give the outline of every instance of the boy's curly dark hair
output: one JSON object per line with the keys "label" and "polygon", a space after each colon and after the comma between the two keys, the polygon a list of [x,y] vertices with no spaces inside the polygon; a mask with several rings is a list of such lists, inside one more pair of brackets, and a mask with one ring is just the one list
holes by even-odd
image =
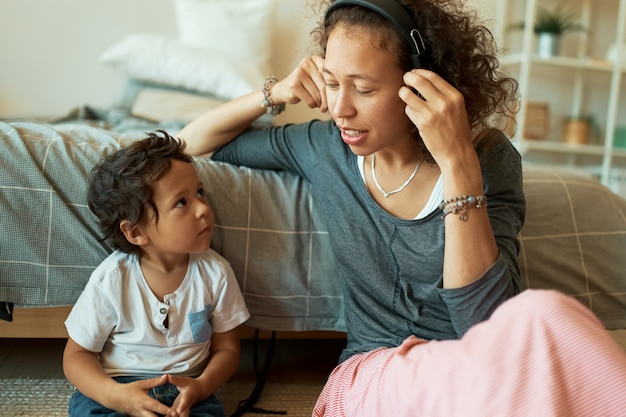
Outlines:
{"label": "boy's curly dark hair", "polygon": [[[412,11],[412,17],[425,43],[426,51],[420,58],[430,69],[439,75],[463,94],[470,123],[473,129],[482,129],[488,127],[494,116],[509,116],[516,107],[518,87],[517,82],[514,78],[503,76],[499,70],[498,50],[492,32],[480,23],[476,11],[464,11],[464,0],[396,0],[404,6],[407,11]],[[398,58],[399,67],[408,71],[412,68],[409,46],[390,21],[378,14],[363,7],[346,6],[338,8],[330,14],[326,20],[322,19],[312,33],[324,51],[331,30],[337,25],[344,23],[349,26],[364,27],[381,34],[379,46],[384,50],[394,53]],[[327,0],[320,4],[322,10],[326,9]]]}
{"label": "boy's curly dark hair", "polygon": [[172,158],[192,164],[193,158],[184,152],[185,143],[161,130],[155,132],[148,133],[148,137],[138,141],[107,156],[93,169],[88,191],[88,204],[92,212],[98,217],[104,236],[103,240],[109,240],[113,247],[127,253],[141,254],[140,247],[129,243],[119,226],[122,221],[127,219],[133,227],[144,219],[150,209],[158,222],[158,214],[152,198],[153,194],[152,183],[170,170]]}

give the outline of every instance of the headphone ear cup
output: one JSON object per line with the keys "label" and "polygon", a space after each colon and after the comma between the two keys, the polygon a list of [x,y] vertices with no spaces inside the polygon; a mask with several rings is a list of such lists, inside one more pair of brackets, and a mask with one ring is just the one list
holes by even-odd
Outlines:
{"label": "headphone ear cup", "polygon": [[416,69],[418,69],[423,68],[421,64],[421,62],[418,55],[411,55],[411,60],[413,64],[413,68]]}
{"label": "headphone ear cup", "polygon": [[425,68],[422,64],[420,59],[420,55],[425,52],[426,48],[422,37],[420,33],[417,29],[412,29],[410,32],[410,37],[412,42],[413,42],[412,46],[414,46],[417,53],[412,53],[411,57],[413,64],[414,68],[418,69],[421,68]]}

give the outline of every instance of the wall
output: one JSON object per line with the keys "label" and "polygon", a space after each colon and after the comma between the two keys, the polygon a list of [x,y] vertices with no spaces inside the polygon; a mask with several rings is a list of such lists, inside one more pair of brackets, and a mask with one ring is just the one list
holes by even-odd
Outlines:
{"label": "wall", "polygon": [[[0,54],[2,61],[0,68],[0,117],[27,115],[55,116],[65,114],[76,106],[86,104],[104,108],[114,101],[124,85],[124,77],[98,62],[99,55],[110,45],[130,32],[155,32],[175,36],[176,28],[172,0],[109,0],[105,1],[81,0],[0,0],[0,13],[2,20],[0,27]],[[296,64],[300,57],[307,53],[306,49],[296,44],[301,41],[305,43],[312,19],[312,9],[305,3],[309,0],[278,0],[278,21],[285,24],[274,28],[278,52],[290,51],[292,55],[276,54],[277,76],[286,76],[287,69]],[[485,16],[490,16],[496,0],[471,0],[467,3],[476,5]],[[296,109],[296,120],[307,117],[308,109]]]}
{"label": "wall", "polygon": [[109,0],[105,1],[83,0],[0,0],[0,13],[2,20],[0,27],[0,54],[2,61],[0,68],[0,116],[28,114],[49,115],[63,114],[75,106],[87,103],[100,106],[109,104],[123,85],[122,77],[98,63],[98,56],[111,44],[132,31],[154,31],[175,34],[172,0]]}

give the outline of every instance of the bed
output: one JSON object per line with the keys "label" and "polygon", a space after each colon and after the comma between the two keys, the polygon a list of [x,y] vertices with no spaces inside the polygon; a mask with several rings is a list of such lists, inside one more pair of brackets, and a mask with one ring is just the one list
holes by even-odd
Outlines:
{"label": "bed", "polygon": [[[177,39],[146,33],[130,34],[102,53],[102,63],[124,73],[128,81],[117,101],[105,110],[82,105],[62,117],[50,120],[0,121],[0,318],[0,337],[64,337],[63,318],[82,290],[92,270],[112,250],[100,241],[101,233],[86,204],[87,179],[92,167],[101,157],[157,128],[174,134],[195,115],[230,98],[259,87],[266,75],[272,73],[267,52],[270,43],[253,27],[267,27],[272,0],[217,2],[175,0],[177,20],[186,24]],[[196,164],[217,219],[213,247],[231,262],[252,315],[248,328],[284,332],[322,331],[341,334],[345,329],[342,298],[338,286],[338,277],[325,225],[306,182],[288,173],[247,169],[198,158]],[[520,235],[523,288],[553,288],[577,299],[593,311],[618,342],[626,349],[626,201],[594,180],[566,171],[540,167],[524,166],[524,186],[527,199],[527,221]],[[226,12],[217,7],[236,7],[238,21],[250,14],[246,28],[258,39],[243,42],[254,50],[216,51],[201,43],[217,35],[208,30],[233,31],[214,19]],[[252,64],[242,65],[243,56],[259,58]],[[257,123],[273,123],[267,117]]]}
{"label": "bed", "polygon": [[[72,305],[82,290],[91,272],[112,249],[101,242],[97,222],[85,203],[89,171],[103,156],[142,136],[145,125],[139,130],[125,128],[124,133],[91,125],[93,120],[88,123],[65,122],[54,124],[23,122],[0,123],[0,150],[5,157],[0,172],[0,301],[22,307],[55,307]],[[196,164],[216,216],[216,231],[212,246],[232,263],[252,316],[247,325],[264,330],[291,331],[325,330],[341,332],[345,330],[342,299],[337,284],[338,278],[324,222],[310,193],[308,183],[288,173],[237,167],[197,157]],[[520,233],[522,278],[525,288],[555,288],[580,300],[597,314],[608,329],[626,329],[626,259],[626,202],[594,180],[563,171],[526,166],[524,182],[528,208],[526,224]]]}
{"label": "bed", "polygon": [[[77,123],[46,124],[45,123],[0,123],[2,154],[9,155],[2,167],[0,185],[2,191],[1,210],[0,301],[29,306],[66,306],[72,304],[81,292],[90,273],[112,249],[99,240],[102,236],[95,218],[87,207],[85,199],[89,172],[100,158],[131,141],[146,136],[142,131],[121,133]],[[309,194],[308,185],[298,178],[281,172],[257,171],[197,158],[195,162],[216,216],[216,229],[212,247],[230,260],[238,277],[248,305],[255,313],[248,325],[265,330],[344,330],[336,274],[324,224]]]}

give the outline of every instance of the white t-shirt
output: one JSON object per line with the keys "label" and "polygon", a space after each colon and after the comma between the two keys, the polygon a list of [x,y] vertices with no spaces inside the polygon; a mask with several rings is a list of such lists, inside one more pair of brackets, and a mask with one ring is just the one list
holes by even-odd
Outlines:
{"label": "white t-shirt", "polygon": [[204,369],[208,360],[212,333],[228,332],[244,322],[250,317],[231,266],[224,258],[211,249],[201,254],[191,254],[186,275],[176,291],[165,296],[163,303],[154,295],[143,276],[137,256],[116,251],[107,257],[95,270],[65,322],[69,336],[82,347],[93,352],[100,352],[99,360],[109,376],[153,376],[165,373],[194,377],[199,375]]}

